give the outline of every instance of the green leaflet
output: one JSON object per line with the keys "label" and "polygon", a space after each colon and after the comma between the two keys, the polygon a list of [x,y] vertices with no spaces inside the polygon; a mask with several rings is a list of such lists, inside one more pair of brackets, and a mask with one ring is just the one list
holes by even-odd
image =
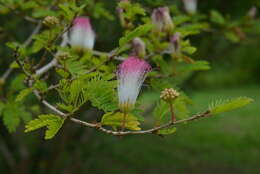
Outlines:
{"label": "green leaflet", "polygon": [[3,122],[4,124],[7,128],[9,132],[15,132],[17,128],[21,121],[21,118],[25,123],[28,122],[30,119],[31,121],[31,114],[24,109],[26,108],[19,103],[15,102],[9,102],[11,103],[7,103],[2,109]]}
{"label": "green leaflet", "polygon": [[93,77],[86,83],[86,91],[87,95],[93,106],[94,106],[105,111],[106,112],[113,111],[117,109],[118,109],[118,107],[116,95],[114,88],[116,87],[116,81],[109,81],[105,80],[102,76],[98,75]]}
{"label": "green leaflet", "polygon": [[21,91],[20,92],[17,96],[15,100],[16,102],[20,102],[34,90],[31,88],[27,88],[25,89],[24,89]]}
{"label": "green leaflet", "polygon": [[[61,80],[60,83],[60,87],[58,91],[59,91],[60,96],[65,103],[58,103],[59,107],[65,110],[70,112],[74,112],[78,109],[85,103],[89,100],[93,106],[105,111],[106,112],[114,111],[114,110],[118,109],[117,99],[116,96],[115,89],[116,85],[116,81],[112,80],[113,81],[106,79],[102,77],[104,76],[98,73],[97,74],[93,73],[94,75],[89,74],[89,75],[73,81]],[[107,75],[106,78],[107,78],[111,76]]]}
{"label": "green leaflet", "polygon": [[221,15],[223,14],[221,14],[217,11],[216,10],[212,10],[210,13],[210,20],[215,23],[220,25],[224,25],[226,21],[225,22],[225,18]]}
{"label": "green leaflet", "polygon": [[71,82],[67,80],[61,80],[59,84],[60,84],[60,87],[58,91],[60,96],[65,103],[65,104],[60,103],[57,105],[63,109],[70,112],[74,112],[85,103],[88,99],[87,94],[86,96],[85,84],[84,80],[80,79],[77,79]]}
{"label": "green leaflet", "polygon": [[181,95],[177,98],[176,98],[173,104],[174,112],[177,118],[180,119],[184,119],[188,117],[190,112],[187,105],[191,103],[191,99],[184,95]]}
{"label": "green leaflet", "polygon": [[199,71],[205,71],[210,69],[210,66],[208,62],[206,61],[195,61],[194,63],[188,64],[180,64],[178,68],[177,66],[177,71],[180,73],[188,72]]}
{"label": "green leaflet", "polygon": [[160,121],[164,120],[167,115],[169,112],[169,104],[164,101],[160,100],[157,104],[153,112],[153,116],[154,116],[156,120]]}
{"label": "green leaflet", "polygon": [[[123,126],[122,125],[122,123],[124,118],[124,114],[120,112],[115,113],[111,112],[110,112],[103,115],[101,123],[103,125],[119,127]],[[138,118],[131,114],[127,114],[125,120],[125,128],[132,130],[140,130],[141,128],[139,127],[140,123],[138,122]]]}
{"label": "green leaflet", "polygon": [[132,31],[127,33],[126,36],[122,37],[119,41],[119,43],[120,47],[121,47],[130,41],[134,38],[145,34],[152,30],[153,26],[152,24],[144,24],[146,25],[142,25],[136,28]]}
{"label": "green leaflet", "polygon": [[45,115],[39,115],[37,119],[31,120],[27,125],[26,123],[25,129],[26,127],[25,132],[28,132],[36,130],[43,127],[47,127],[47,129],[45,133],[45,139],[50,139],[54,137],[62,126],[64,122],[65,119],[55,115],[51,114],[47,114]]}
{"label": "green leaflet", "polygon": [[213,115],[221,113],[230,111],[235,109],[240,108],[249,104],[254,101],[253,100],[253,99],[246,97],[239,97],[234,99],[222,101],[220,100],[213,103],[209,106],[210,113]]}
{"label": "green leaflet", "polygon": [[177,129],[175,128],[177,127],[173,127],[164,129],[158,131],[158,134],[163,135],[167,135],[175,133]]}

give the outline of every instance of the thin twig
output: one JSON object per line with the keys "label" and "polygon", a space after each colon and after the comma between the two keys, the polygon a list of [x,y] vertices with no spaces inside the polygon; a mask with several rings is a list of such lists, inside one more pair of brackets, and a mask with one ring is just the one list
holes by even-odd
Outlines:
{"label": "thin twig", "polygon": [[[200,114],[194,115],[186,119],[175,121],[173,122],[171,121],[167,123],[157,127],[145,130],[137,131],[113,131],[109,129],[107,129],[103,127],[98,123],[91,123],[74,118],[70,117],[69,118],[72,122],[88,127],[92,128],[96,128],[96,129],[108,134],[111,134],[117,136],[129,135],[138,134],[158,134],[158,131],[163,129],[168,128],[174,125],[183,123],[199,119],[200,118],[211,116],[209,111],[207,111]],[[33,90],[35,95],[41,102],[43,104],[48,108],[60,116],[66,119],[69,114],[67,114],[61,111],[47,101],[43,99],[42,98],[37,90]]]}
{"label": "thin twig", "polygon": [[[24,47],[27,47],[32,42],[33,36],[39,32],[42,26],[42,23],[40,22],[39,21],[37,25],[29,36],[25,41],[23,44]],[[3,81],[7,81],[6,80],[13,71],[14,69],[10,67],[5,71],[5,72],[0,79]]]}

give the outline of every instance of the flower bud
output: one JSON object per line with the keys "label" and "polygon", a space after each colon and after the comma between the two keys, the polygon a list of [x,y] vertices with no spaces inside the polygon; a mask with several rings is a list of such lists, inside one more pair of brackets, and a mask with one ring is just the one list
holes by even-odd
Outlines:
{"label": "flower bud", "polygon": [[174,29],[174,25],[173,23],[169,12],[169,8],[167,7],[159,7],[161,8],[154,9],[152,15],[152,23],[153,23],[155,28],[154,29],[155,32],[169,32]]}
{"label": "flower bud", "polygon": [[58,52],[56,56],[55,57],[59,60],[64,60],[70,57],[70,54],[67,52]]}
{"label": "flower bud", "polygon": [[160,98],[165,101],[167,102],[171,102],[175,99],[180,95],[177,91],[172,88],[168,88],[164,89],[161,93]]}
{"label": "flower bud", "polygon": [[184,9],[185,9],[187,13],[191,14],[195,14],[197,10],[197,0],[183,0],[184,5]]}
{"label": "flower bud", "polygon": [[53,16],[48,16],[44,18],[43,23],[45,25],[49,27],[51,27],[59,24],[59,21],[57,17]]}
{"label": "flower bud", "polygon": [[181,34],[178,32],[176,32],[170,39],[170,45],[169,49],[172,54],[179,54],[181,50],[181,43],[180,45],[181,38]]}
{"label": "flower bud", "polygon": [[142,58],[144,58],[144,57],[146,53],[146,47],[144,42],[138,37],[137,37],[132,40],[132,44],[133,50],[132,55],[135,56]]}
{"label": "flower bud", "polygon": [[73,24],[70,30],[66,34],[63,39],[67,39],[67,42],[73,47],[71,48],[88,49],[93,49],[95,41],[95,34],[92,28],[90,20],[88,17],[76,17],[73,22]]}
{"label": "flower bud", "polygon": [[257,13],[257,8],[254,6],[250,8],[247,15],[249,17],[252,19],[254,19],[256,17]]}

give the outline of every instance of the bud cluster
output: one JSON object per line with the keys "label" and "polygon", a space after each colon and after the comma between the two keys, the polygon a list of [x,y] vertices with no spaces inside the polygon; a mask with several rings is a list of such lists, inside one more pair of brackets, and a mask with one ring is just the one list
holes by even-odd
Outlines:
{"label": "bud cluster", "polygon": [[49,26],[49,27],[54,26],[59,24],[59,21],[57,17],[53,16],[48,16],[44,18],[43,23],[44,25]]}
{"label": "bud cluster", "polygon": [[172,88],[168,88],[164,89],[161,93],[160,98],[165,101],[168,102],[170,102],[177,98],[180,94],[178,93],[180,92],[178,92]]}
{"label": "bud cluster", "polygon": [[57,59],[60,60],[64,60],[70,57],[70,54],[67,52],[59,52],[56,56]]}

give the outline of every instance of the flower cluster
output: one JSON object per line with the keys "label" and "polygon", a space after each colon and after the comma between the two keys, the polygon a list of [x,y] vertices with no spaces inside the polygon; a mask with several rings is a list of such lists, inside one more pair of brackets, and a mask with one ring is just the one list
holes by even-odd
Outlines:
{"label": "flower cluster", "polygon": [[141,87],[146,77],[147,73],[151,70],[151,66],[144,60],[140,59],[137,57],[131,56],[133,57],[129,57],[125,60],[119,65],[119,69],[117,73],[118,81],[118,88],[119,108],[120,108],[122,112],[127,112],[133,108],[135,103]]}
{"label": "flower cluster", "polygon": [[180,94],[178,93],[180,92],[178,92],[172,88],[168,88],[164,89],[161,93],[160,98],[165,101],[168,102],[170,102],[177,98]]}

